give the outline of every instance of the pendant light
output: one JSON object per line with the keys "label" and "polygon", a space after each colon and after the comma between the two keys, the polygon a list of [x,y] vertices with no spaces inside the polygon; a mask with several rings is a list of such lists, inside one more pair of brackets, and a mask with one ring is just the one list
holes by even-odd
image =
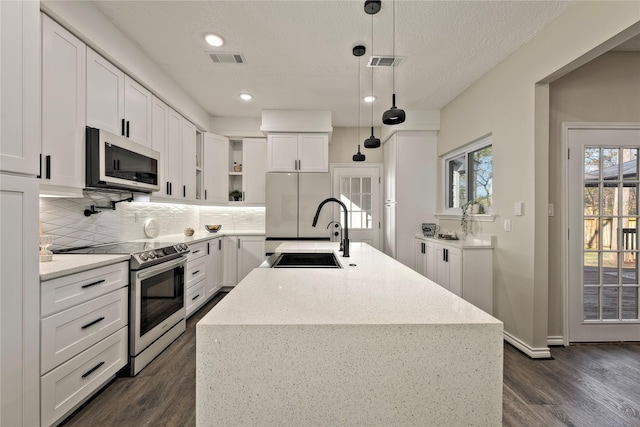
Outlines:
{"label": "pendant light", "polygon": [[[360,139],[360,78],[360,57],[366,53],[366,48],[362,45],[358,45],[353,48],[352,52],[354,56],[358,57],[358,99],[357,97],[358,105],[358,142]],[[352,160],[355,162],[361,162],[366,160],[366,156],[360,152],[360,146],[358,143],[358,149],[357,153],[353,155]]]}
{"label": "pendant light", "polygon": [[390,125],[394,125],[399,124],[404,122],[406,117],[405,111],[396,107],[395,80],[395,0],[393,0],[392,5],[393,36],[392,43],[392,55],[394,60],[394,64],[392,66],[392,87],[393,91],[392,100],[392,107],[388,110],[383,113],[382,120],[384,124]]}
{"label": "pendant light", "polygon": [[[364,141],[364,147],[372,149],[372,148],[376,148],[380,147],[381,143],[380,139],[375,137],[374,134],[373,117],[374,103],[372,100],[371,105],[371,136]],[[372,97],[374,92],[373,76],[374,72],[374,67],[371,67],[371,91]],[[372,39],[371,46],[371,52],[372,56],[374,51],[373,48],[373,14],[371,14]],[[366,11],[366,4],[365,9]]]}

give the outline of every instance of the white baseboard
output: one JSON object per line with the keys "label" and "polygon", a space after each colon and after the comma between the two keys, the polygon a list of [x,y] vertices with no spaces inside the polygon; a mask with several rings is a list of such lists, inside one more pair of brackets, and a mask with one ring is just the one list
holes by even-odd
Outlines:
{"label": "white baseboard", "polygon": [[530,346],[514,336],[505,331],[504,332],[504,340],[518,349],[533,359],[551,358],[550,350],[548,347],[540,348],[534,348]]}
{"label": "white baseboard", "polygon": [[547,339],[547,345],[550,346],[563,346],[565,345],[563,336],[548,336]]}

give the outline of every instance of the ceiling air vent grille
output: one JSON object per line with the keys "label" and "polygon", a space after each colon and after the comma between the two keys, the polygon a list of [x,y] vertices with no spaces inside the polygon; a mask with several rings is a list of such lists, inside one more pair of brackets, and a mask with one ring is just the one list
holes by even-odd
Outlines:
{"label": "ceiling air vent grille", "polygon": [[217,64],[245,64],[246,62],[245,58],[244,58],[243,54],[239,53],[220,53],[222,52],[213,53],[209,52],[208,54],[212,61]]}
{"label": "ceiling air vent grille", "polygon": [[400,57],[386,56],[371,56],[369,61],[367,65],[369,67],[384,67],[399,66],[402,62],[404,58]]}

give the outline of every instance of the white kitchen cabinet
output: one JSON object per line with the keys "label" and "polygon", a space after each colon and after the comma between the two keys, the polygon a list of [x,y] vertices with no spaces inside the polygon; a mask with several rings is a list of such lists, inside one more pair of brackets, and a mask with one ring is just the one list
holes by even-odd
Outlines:
{"label": "white kitchen cabinet", "polygon": [[433,255],[434,246],[432,242],[424,241],[420,239],[415,239],[415,270],[419,273],[433,281],[434,279],[434,253]]}
{"label": "white kitchen cabinet", "polygon": [[10,172],[35,176],[38,175],[41,131],[40,114],[41,109],[40,48],[41,39],[39,2],[25,1],[0,1],[0,94],[0,170]]}
{"label": "white kitchen cabinet", "polygon": [[384,252],[409,267],[414,267],[414,235],[421,230],[421,224],[427,222],[435,222],[435,212],[437,188],[437,137],[435,132],[421,131],[397,131],[384,142],[384,190],[385,210],[383,239],[384,237]]}
{"label": "white kitchen cabinet", "polygon": [[202,197],[205,202],[214,203],[226,203],[228,200],[228,191],[229,193],[227,170],[227,160],[229,157],[229,141],[227,137],[210,133],[203,133],[202,155],[203,191]]}
{"label": "white kitchen cabinet", "polygon": [[181,191],[183,199],[188,200],[196,200],[196,164],[196,126],[192,124],[192,123],[181,117],[181,135],[182,157],[182,187]]}
{"label": "white kitchen cabinet", "polygon": [[160,190],[153,194],[159,196],[169,196],[169,180],[167,176],[168,169],[167,150],[168,130],[169,106],[155,96],[152,100],[152,117],[151,148],[161,153],[161,158],[158,166],[158,170]]}
{"label": "white kitchen cabinet", "polygon": [[208,246],[206,242],[199,242],[188,245],[190,250],[187,256],[187,262],[185,272],[185,294],[186,318],[190,317],[199,308],[206,302],[206,295],[205,286],[207,279],[207,252]]}
{"label": "white kitchen cabinet", "polygon": [[265,256],[265,236],[226,236],[223,238],[224,254],[224,287],[234,286],[238,283],[255,268],[259,267],[264,260]]}
{"label": "white kitchen cabinet", "polygon": [[179,114],[172,109],[169,109],[167,127],[167,139],[165,153],[165,175],[167,180],[166,185],[168,189],[168,196],[172,198],[182,198],[182,153],[181,136],[182,130],[181,126],[182,118]]}
{"label": "white kitchen cabinet", "polygon": [[268,135],[267,172],[328,172],[328,135],[323,133],[317,134],[272,134]]}
{"label": "white kitchen cabinet", "polygon": [[243,148],[243,202],[251,204],[265,204],[265,181],[267,150],[267,143],[265,138],[246,138],[242,140]]}
{"label": "white kitchen cabinet", "polygon": [[42,14],[42,148],[41,167],[42,193],[80,197],[85,186],[85,142],[86,62],[86,45],[77,38],[46,15]]}
{"label": "white kitchen cabinet", "polygon": [[433,238],[425,238],[416,236],[414,240],[415,256],[415,262],[414,269],[441,286],[447,289],[492,315],[493,299],[493,240],[489,238],[482,238],[484,243],[469,245],[462,241],[446,241]]}
{"label": "white kitchen cabinet", "polygon": [[463,297],[462,274],[461,262],[462,254],[461,249],[446,246],[434,243],[433,248],[434,254],[435,282],[459,296]]}
{"label": "white kitchen cabinet", "polygon": [[[38,201],[39,181],[34,177],[22,177],[10,174],[0,173],[0,234],[2,238],[2,249],[0,253],[0,334],[0,426],[23,426],[40,425],[39,407],[39,365],[40,353],[39,314],[40,298],[38,284]],[[0,2],[1,13],[5,13],[5,2]]]}
{"label": "white kitchen cabinet", "polygon": [[57,423],[112,379],[118,371],[128,363],[128,298],[129,294],[128,261],[115,264],[66,276],[41,283],[40,290],[41,309],[40,314],[40,368],[37,372],[41,374],[41,420],[38,424],[47,426]]}
{"label": "white kitchen cabinet", "polygon": [[224,278],[223,273],[223,255],[222,238],[218,238],[207,241],[207,255],[206,259],[207,277],[205,288],[206,296],[207,300],[214,296],[223,286],[223,282]]}
{"label": "white kitchen cabinet", "polygon": [[86,94],[86,120],[87,126],[96,128],[120,135],[125,135],[124,104],[125,100],[124,91],[125,80],[124,73],[100,55],[88,47],[87,54],[86,77],[87,81]]}
{"label": "white kitchen cabinet", "polygon": [[152,94],[145,88],[130,77],[126,75],[114,65],[91,49],[87,47],[87,82],[86,121],[88,126],[108,131],[117,135],[121,135],[143,145],[151,147],[152,127],[151,119],[152,113]]}

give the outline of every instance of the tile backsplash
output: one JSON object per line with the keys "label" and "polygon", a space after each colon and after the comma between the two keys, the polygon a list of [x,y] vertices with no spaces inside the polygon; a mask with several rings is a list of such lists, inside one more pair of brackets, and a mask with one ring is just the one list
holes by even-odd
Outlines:
{"label": "tile backsplash", "polygon": [[265,207],[203,206],[149,202],[126,202],[116,203],[116,210],[96,208],[101,212],[90,216],[84,216],[84,211],[92,206],[109,206],[111,202],[126,198],[127,194],[118,194],[98,192],[85,192],[85,197],[81,199],[53,198],[40,198],[40,217],[42,232],[53,236],[52,250],[98,244],[147,238],[143,229],[146,221],[153,219],[159,224],[161,235],[182,233],[187,226],[202,231],[205,224],[222,224],[224,231],[243,230],[265,231]]}

